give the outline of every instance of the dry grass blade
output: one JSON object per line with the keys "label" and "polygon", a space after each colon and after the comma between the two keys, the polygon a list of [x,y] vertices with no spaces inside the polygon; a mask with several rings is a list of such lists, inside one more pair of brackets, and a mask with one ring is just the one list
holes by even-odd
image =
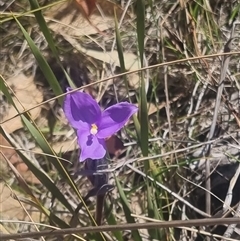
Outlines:
{"label": "dry grass blade", "polygon": [[[226,56],[228,57],[223,57],[222,64],[222,69],[219,82],[218,84],[218,88],[217,92],[216,101],[212,122],[208,138],[208,140],[212,140],[214,136],[217,120],[217,118],[221,101],[224,87],[224,81],[226,77],[228,66],[229,68],[230,56]],[[211,186],[210,175],[211,169],[210,164],[206,159],[206,179],[207,177],[206,184],[206,188],[207,190],[211,190]],[[209,215],[211,212],[211,195],[208,191],[206,194],[206,211]],[[234,32],[232,31],[231,37],[230,39],[225,46],[224,51],[225,53],[231,51],[231,45],[232,39]],[[211,145],[206,145],[203,151],[204,155],[205,156],[209,156],[211,151]]]}
{"label": "dry grass blade", "polygon": [[[220,241],[225,241],[226,239],[231,237],[233,234],[235,230],[235,233],[237,229],[239,230],[239,225],[235,224],[230,224],[227,228],[227,229],[224,234],[223,236],[224,238]],[[240,218],[240,203],[239,203],[236,211],[234,215],[234,217]],[[239,231],[236,233],[238,233],[239,236]],[[238,229],[237,227],[238,225]]]}
{"label": "dry grass blade", "polygon": [[[233,193],[233,189],[236,183],[238,178],[239,178],[240,172],[240,163],[236,172],[230,182],[229,188],[227,194],[223,207],[223,212],[226,212],[227,207],[229,207],[232,201]],[[224,236],[224,238],[230,238],[233,233],[237,225],[238,224],[232,224],[230,225],[229,225],[223,236]],[[240,219],[240,201],[239,204],[233,216],[235,217],[239,217]],[[224,241],[223,239],[221,240]]]}
{"label": "dry grass blade", "polygon": [[227,195],[224,202],[223,208],[223,212],[224,214],[227,210],[229,206],[230,207],[232,200],[233,192],[233,188],[234,188],[237,181],[239,177],[240,173],[240,165],[239,165],[237,170],[233,177],[232,178],[230,182],[229,189],[228,187]]}

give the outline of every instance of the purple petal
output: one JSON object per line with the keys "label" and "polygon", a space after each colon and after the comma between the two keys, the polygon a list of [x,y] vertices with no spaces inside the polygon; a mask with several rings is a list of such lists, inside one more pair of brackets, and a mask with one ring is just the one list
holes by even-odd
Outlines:
{"label": "purple petal", "polygon": [[81,162],[87,159],[87,158],[96,159],[100,159],[104,157],[106,153],[105,140],[103,139],[99,139],[95,136],[97,135],[91,135],[89,131],[82,130],[78,130],[77,133],[78,138],[78,142],[81,148],[80,161]]}
{"label": "purple petal", "polygon": [[127,102],[121,102],[110,107],[103,111],[101,120],[98,124],[97,122],[99,132],[98,130],[97,137],[100,138],[106,138],[112,135],[121,129],[132,115],[138,111],[138,108],[134,105]]}
{"label": "purple petal", "polygon": [[[69,122],[74,128],[78,129],[83,128],[85,129],[86,123],[91,124],[96,123],[101,117],[101,110],[97,102],[89,95],[85,93],[81,92],[73,92],[75,93],[67,94],[64,103],[64,112]],[[72,89],[67,89],[70,90]]]}

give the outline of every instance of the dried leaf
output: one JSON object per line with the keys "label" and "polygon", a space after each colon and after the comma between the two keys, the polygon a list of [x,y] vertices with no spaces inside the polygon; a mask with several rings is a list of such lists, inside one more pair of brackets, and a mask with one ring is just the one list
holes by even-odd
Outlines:
{"label": "dried leaf", "polygon": [[[119,4],[112,2],[114,1],[108,0],[97,0],[97,2],[98,6],[102,9],[101,10],[104,14],[105,15],[110,16],[114,18],[116,12],[116,14],[117,18],[120,19],[123,13],[123,10]],[[129,16],[130,15],[126,14],[124,19],[126,20]]]}
{"label": "dried leaf", "polygon": [[[116,66],[120,66],[118,54],[118,52],[114,50],[112,51],[107,51],[103,52],[91,49],[84,48],[84,47],[79,44],[76,40],[68,36],[65,36],[65,38],[74,48],[83,53],[94,58],[102,61],[102,62],[111,64],[115,62]],[[126,52],[124,53],[125,67],[125,68],[130,71],[134,71],[139,69],[139,60],[137,56],[135,54]],[[128,77],[130,78],[134,75],[134,77],[137,84],[139,80],[138,75],[138,74],[132,74]]]}
{"label": "dried leaf", "polygon": [[0,172],[2,175],[3,177],[4,173],[8,173],[7,174],[9,173],[8,167],[6,164],[6,162],[1,153],[2,152],[7,159],[14,165],[17,170],[24,178],[27,182],[34,184],[38,184],[40,183],[39,181],[28,168],[27,166],[18,155],[16,151],[14,149],[4,137],[0,134]]}
{"label": "dried leaf", "polygon": [[[65,37],[65,36],[69,36],[74,38],[82,36],[86,36],[99,33],[99,31],[102,32],[110,28],[114,28],[114,10],[115,4],[108,1],[99,1],[98,5],[99,4],[104,14],[104,18],[97,10],[92,14],[93,8],[93,4],[91,0],[88,4],[88,0],[75,0],[74,5],[67,3],[61,3],[54,6],[49,9],[45,14],[46,18],[49,22],[48,26],[52,29],[55,33],[60,34]],[[79,11],[80,5],[76,2],[85,2],[87,7],[89,10],[89,15],[91,14],[90,18],[85,14],[83,13],[83,9]],[[122,14],[123,10],[120,8],[116,8],[119,16]],[[84,12],[88,14],[88,9]],[[75,5],[78,4],[78,8],[75,7]]]}
{"label": "dried leaf", "polygon": [[[21,194],[16,192],[18,191],[14,191],[14,195],[13,196],[12,190],[9,189],[4,183],[0,183],[0,201],[1,213],[1,217],[2,219],[6,219],[13,220],[11,219],[30,221],[28,217],[27,218],[27,214],[22,207],[19,202],[15,199],[12,197],[15,195],[19,197],[23,195]],[[35,222],[39,222],[41,218],[41,213],[39,212],[35,212],[34,209],[32,213],[30,210],[33,208],[29,205],[24,205],[25,207],[28,211],[31,216],[31,217]],[[10,230],[7,228],[9,232],[13,232],[11,228]],[[16,230],[14,230],[15,234]],[[4,227],[6,227],[5,224]]]}
{"label": "dried leaf", "polygon": [[63,37],[68,36],[72,37],[73,38],[77,38],[83,36],[88,36],[90,35],[99,33],[100,30],[102,32],[108,29],[113,27],[113,19],[109,17],[102,18],[104,17],[97,15],[94,13],[91,18],[91,23],[82,15],[76,15],[76,17],[74,17],[75,13],[74,12],[70,14],[63,15],[62,14],[60,19],[55,18],[55,19],[50,15],[52,11],[47,15],[49,20],[51,20],[51,21],[48,26],[53,31],[57,34],[59,34],[63,36]]}
{"label": "dried leaf", "polygon": [[94,0],[74,0],[75,4],[80,10],[84,16],[88,19],[88,18],[91,14],[92,13],[96,6],[96,1]]}
{"label": "dried leaf", "polygon": [[[7,84],[11,87],[17,97],[17,99],[13,96],[13,100],[17,107],[19,111],[23,111],[33,107],[37,104],[41,103],[43,100],[43,96],[42,92],[39,91],[34,83],[34,80],[32,76],[30,77],[25,76],[24,74],[19,74],[21,75],[15,76],[7,80]],[[11,105],[4,115],[0,118],[0,122],[5,122],[1,125],[9,134],[23,127],[22,123],[21,118],[20,116],[13,118],[15,119],[8,120],[11,118],[17,115],[18,114],[14,107],[12,106]],[[41,111],[41,107],[37,107],[30,111],[31,117],[34,120],[38,117]],[[21,104],[19,102],[20,100]]]}

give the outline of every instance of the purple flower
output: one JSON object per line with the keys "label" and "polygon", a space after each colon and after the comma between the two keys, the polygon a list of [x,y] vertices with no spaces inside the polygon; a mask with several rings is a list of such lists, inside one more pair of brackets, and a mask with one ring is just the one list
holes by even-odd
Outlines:
{"label": "purple flower", "polygon": [[[106,109],[102,112],[97,102],[89,95],[85,93],[81,92],[75,92],[68,95],[67,93],[64,104],[64,111],[67,118],[69,122],[77,131],[78,142],[81,148],[80,161],[83,161],[88,158],[95,159],[100,159],[104,157],[106,153],[105,138],[109,137],[121,129],[132,115],[139,109],[134,105],[127,102],[122,102],[114,105]],[[68,91],[72,90],[69,87],[67,90]]]}

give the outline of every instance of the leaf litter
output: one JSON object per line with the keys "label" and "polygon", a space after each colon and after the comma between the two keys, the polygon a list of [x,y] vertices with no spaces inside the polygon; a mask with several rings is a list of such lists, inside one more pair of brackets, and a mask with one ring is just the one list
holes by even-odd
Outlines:
{"label": "leaf litter", "polygon": [[[197,61],[189,62],[183,65],[169,66],[165,72],[158,68],[150,72],[151,78],[150,90],[148,94],[149,112],[154,116],[151,120],[151,125],[155,138],[162,138],[160,142],[153,142],[154,149],[161,153],[168,152],[170,142],[175,141],[181,143],[175,146],[176,151],[183,146],[191,147],[191,141],[186,145],[183,141],[189,141],[188,137],[194,142],[203,143],[208,137],[213,114],[216,105],[215,96],[221,71],[220,60],[205,59],[206,61]],[[91,23],[72,7],[66,8],[58,5],[59,11],[52,9],[45,15],[50,27],[56,36],[60,36],[70,44],[77,52],[81,52],[88,61],[88,67],[91,71],[91,78],[98,79],[115,73],[115,66],[119,66],[117,52],[107,43],[108,35],[114,32],[113,19],[112,14],[102,16],[96,9],[89,18]],[[178,56],[185,57],[203,55],[210,52],[206,43],[210,34],[205,28],[207,20],[202,27],[198,21],[194,24],[193,13],[189,11],[191,3],[184,3],[177,1],[171,7],[165,2],[161,5],[156,2],[156,6],[163,15],[162,22],[159,16],[162,28],[159,35],[151,14],[147,15],[146,24],[151,30],[148,37],[149,41],[146,41],[146,52],[149,51],[149,65],[159,63],[159,51],[165,51],[166,61],[175,60]],[[239,116],[239,84],[238,75],[238,71],[236,58],[232,57],[228,69],[228,74],[225,80],[224,91],[221,100],[221,110],[218,114],[217,126],[214,138],[217,138],[212,146],[212,151],[208,161],[212,163],[212,183],[216,183],[216,180],[220,180],[217,187],[230,183],[231,176],[227,176],[224,171],[229,167],[233,172],[236,168],[231,169],[229,164],[238,160],[239,156],[239,140],[238,133],[239,127],[235,124]],[[155,162],[162,167],[168,167],[180,162],[190,155],[190,170],[194,171],[195,175],[192,180],[201,184],[204,179],[206,160],[200,155],[202,148],[195,150],[193,156],[187,152],[182,156],[175,153],[175,164],[168,157],[162,158],[161,163]],[[226,21],[228,12],[233,8],[235,4],[223,5],[225,12],[220,13],[217,7],[210,0],[210,6],[205,7],[218,15],[221,44],[214,43],[213,49],[217,49],[220,53],[225,42],[225,32],[222,28]],[[137,70],[139,66],[136,53],[136,48],[129,43],[129,49],[126,47],[124,52],[128,70]],[[170,111],[172,130],[172,137],[169,141],[169,124],[166,120],[166,114],[164,108],[166,106],[163,77],[167,78],[170,98]],[[101,103],[104,107],[112,101],[108,98],[114,98],[118,81],[113,80],[102,95],[108,101]],[[133,91],[138,89],[138,74],[128,79]],[[185,14],[186,23],[177,25],[172,19],[178,19]],[[221,179],[215,178],[218,172],[229,178],[226,183]],[[198,190],[194,195],[199,195],[199,201],[205,195]],[[92,74],[94,68],[104,70],[97,74]],[[65,140],[55,149],[60,152]],[[128,135],[120,132],[122,139],[127,139]],[[125,17],[126,22],[134,20],[130,16]],[[138,206],[136,211],[141,214],[142,207]],[[70,135],[70,142],[66,142],[67,147],[75,135]],[[121,169],[118,174],[125,178],[124,173]],[[98,89],[92,88],[93,95],[97,93]],[[180,189],[179,195],[184,196],[184,190]],[[134,36],[134,32],[131,28],[129,32]],[[137,205],[136,198],[133,196],[133,201]],[[122,157],[119,162],[124,161],[126,157]],[[135,172],[127,171],[130,176]],[[178,171],[171,173],[174,177]],[[166,173],[165,180],[170,177]],[[119,8],[120,15],[124,12]],[[204,209],[201,204],[195,204]],[[164,42],[161,42],[160,38],[164,38]],[[182,231],[181,235],[188,235]],[[222,200],[226,197],[224,192]],[[154,98],[158,101],[151,102]],[[84,183],[84,178],[79,181]],[[186,181],[183,186],[188,186]],[[196,87],[196,93],[192,90]],[[106,36],[102,34],[105,30]],[[156,96],[152,97],[155,91]],[[186,215],[191,216],[187,211]],[[240,30],[236,30],[237,35]],[[182,208],[180,204],[177,208]],[[231,117],[226,119],[227,115]]]}

